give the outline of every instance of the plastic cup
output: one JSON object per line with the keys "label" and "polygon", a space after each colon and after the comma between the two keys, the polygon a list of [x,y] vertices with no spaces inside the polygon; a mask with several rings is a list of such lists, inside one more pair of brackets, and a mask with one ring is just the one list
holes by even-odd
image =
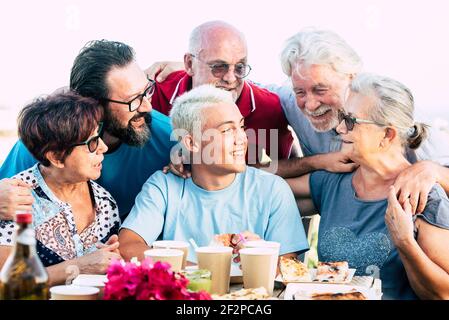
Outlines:
{"label": "plastic cup", "polygon": [[66,285],[62,285],[58,286],[50,287],[51,300],[97,300],[98,296],[100,290],[98,288],[86,286]]}
{"label": "plastic cup", "polygon": [[170,264],[172,271],[178,272],[181,271],[184,252],[182,250],[174,249],[151,249],[144,252],[145,258],[150,257],[153,261],[155,263],[158,261],[162,262],[166,262]]}
{"label": "plastic cup", "polygon": [[182,270],[184,270],[186,266],[187,259],[189,250],[189,243],[183,241],[171,240],[160,240],[162,241],[157,241],[153,242],[152,247],[156,249],[156,248],[175,249],[181,250],[184,252],[182,264]]}
{"label": "plastic cup", "polygon": [[273,241],[257,240],[250,240],[252,241],[247,241],[243,244],[244,246],[244,248],[271,248],[277,250],[278,255],[279,255],[280,247],[280,243],[278,242]]}
{"label": "plastic cup", "polygon": [[240,255],[243,274],[243,281],[245,289],[264,287],[270,295],[272,295],[274,286],[274,280],[276,275],[276,271],[278,258],[278,253],[277,249],[260,247],[261,248],[245,248],[240,250]]}
{"label": "plastic cup", "polygon": [[107,282],[107,276],[105,275],[89,274],[80,274],[72,281],[72,285],[80,286],[95,287],[99,289],[99,299],[102,299],[104,292],[105,283]]}
{"label": "plastic cup", "polygon": [[205,269],[211,271],[211,278],[212,282],[211,287],[211,293],[216,294],[225,294],[229,292],[230,280],[230,274],[232,254],[232,248],[228,247],[200,247],[196,249],[198,264],[198,269]]}

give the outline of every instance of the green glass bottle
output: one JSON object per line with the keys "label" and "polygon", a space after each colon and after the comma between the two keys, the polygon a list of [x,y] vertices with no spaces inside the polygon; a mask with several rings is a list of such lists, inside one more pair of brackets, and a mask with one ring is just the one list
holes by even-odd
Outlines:
{"label": "green glass bottle", "polygon": [[45,268],[37,254],[35,234],[32,224],[32,213],[27,212],[25,213],[17,213],[15,221],[18,227],[15,240],[15,244],[0,273],[0,300],[47,300],[49,296],[48,283],[48,275]]}

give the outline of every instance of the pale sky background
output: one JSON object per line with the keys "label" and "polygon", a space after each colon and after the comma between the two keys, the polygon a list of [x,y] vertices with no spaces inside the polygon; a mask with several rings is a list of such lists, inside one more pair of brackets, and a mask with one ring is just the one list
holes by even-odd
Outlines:
{"label": "pale sky background", "polygon": [[0,2],[0,130],[15,130],[16,114],[24,104],[38,95],[52,92],[56,88],[68,84],[71,65],[82,46],[89,40],[103,38],[125,42],[136,49],[139,64],[144,68],[159,60],[180,60],[186,50],[189,33],[197,25],[209,20],[221,19],[233,24],[247,35],[249,50],[249,62],[253,69],[249,78],[257,82],[282,84],[286,79],[280,68],[279,55],[283,42],[290,36],[307,26],[315,26],[330,29],[341,35],[363,57],[365,70],[390,76],[402,82],[411,88],[415,96],[417,110],[427,121],[439,117],[449,121],[449,44],[449,1],[444,0],[408,1],[404,0],[384,1],[361,1],[354,0],[324,1],[281,0],[273,1],[230,0],[226,1],[198,0],[125,1],[49,0],[30,1],[17,0]]}

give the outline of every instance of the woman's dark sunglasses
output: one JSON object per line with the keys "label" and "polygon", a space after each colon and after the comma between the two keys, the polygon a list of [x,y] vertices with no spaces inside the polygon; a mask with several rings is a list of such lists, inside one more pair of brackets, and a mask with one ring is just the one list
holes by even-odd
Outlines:
{"label": "woman's dark sunglasses", "polygon": [[341,110],[339,110],[338,113],[338,120],[340,124],[343,121],[345,121],[345,124],[348,131],[352,131],[356,123],[359,124],[363,123],[368,124],[373,124],[381,126],[385,126],[383,125],[373,121],[361,119],[354,117],[350,113],[348,114]]}

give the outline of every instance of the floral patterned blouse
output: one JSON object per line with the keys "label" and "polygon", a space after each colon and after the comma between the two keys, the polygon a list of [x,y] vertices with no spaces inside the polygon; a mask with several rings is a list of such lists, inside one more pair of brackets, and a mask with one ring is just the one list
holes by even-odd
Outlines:
{"label": "floral patterned blouse", "polygon": [[[89,181],[89,188],[94,204],[96,215],[95,220],[81,232],[77,230],[70,204],[63,202],[56,197],[45,182],[39,170],[38,163],[29,169],[17,174],[14,178],[24,181],[31,185],[34,199],[33,210],[33,226],[35,230],[37,243],[37,251],[44,265],[49,266],[68,260],[80,257],[96,250],[95,243],[100,242],[105,243],[111,235],[117,234],[120,226],[119,212],[115,201],[105,189],[93,181]],[[14,221],[0,221],[0,245],[14,245],[15,227]]]}

